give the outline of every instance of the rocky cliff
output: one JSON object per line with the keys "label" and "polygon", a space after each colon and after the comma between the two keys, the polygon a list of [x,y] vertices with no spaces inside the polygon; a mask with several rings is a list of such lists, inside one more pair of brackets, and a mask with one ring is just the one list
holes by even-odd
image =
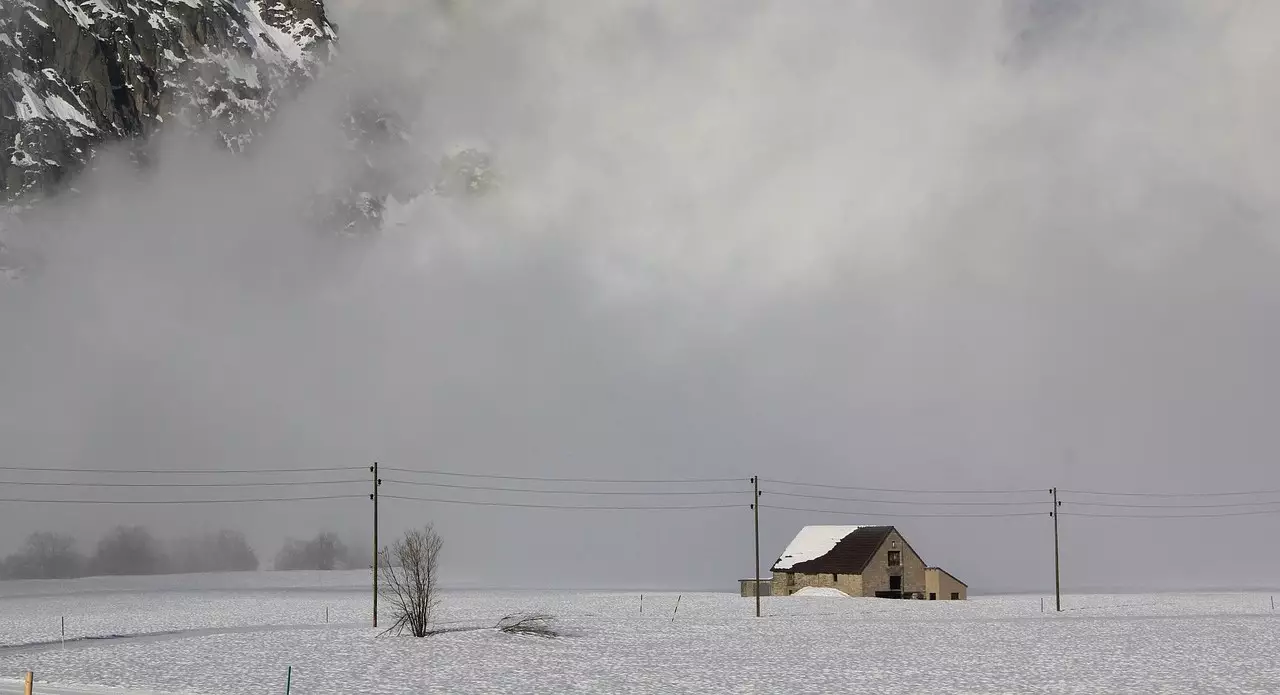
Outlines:
{"label": "rocky cliff", "polygon": [[287,94],[312,78],[331,56],[337,36],[320,0],[1,0],[0,11],[0,202],[57,190],[91,159],[95,147],[111,140],[142,140],[161,127],[211,126],[226,147],[238,151],[247,147]]}

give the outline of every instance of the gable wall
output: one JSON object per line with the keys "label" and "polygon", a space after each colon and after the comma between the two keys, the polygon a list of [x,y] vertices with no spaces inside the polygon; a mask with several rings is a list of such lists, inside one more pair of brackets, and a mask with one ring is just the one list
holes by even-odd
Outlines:
{"label": "gable wall", "polygon": [[907,544],[899,532],[895,528],[886,538],[862,573],[862,592],[857,595],[874,597],[876,591],[889,591],[890,569],[888,565],[888,553],[892,550],[902,551],[902,564],[900,568],[902,576],[902,592],[907,593],[925,593],[925,563]]}
{"label": "gable wall", "polygon": [[952,593],[956,593],[961,600],[967,599],[967,587],[943,571],[935,569],[926,570],[926,593],[936,595],[937,600],[950,600]]}

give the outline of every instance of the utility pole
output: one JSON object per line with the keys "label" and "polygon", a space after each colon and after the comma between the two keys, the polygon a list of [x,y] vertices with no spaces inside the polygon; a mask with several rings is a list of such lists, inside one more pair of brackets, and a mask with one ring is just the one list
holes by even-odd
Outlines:
{"label": "utility pole", "polygon": [[1055,487],[1050,490],[1052,496],[1053,508],[1051,515],[1053,519],[1054,533],[1055,588],[1056,612],[1062,612],[1061,599],[1060,566],[1059,537],[1059,508],[1061,504],[1058,499],[1058,489]]}
{"label": "utility pole", "polygon": [[754,576],[755,578],[754,589],[756,608],[756,617],[761,617],[760,574],[759,528],[759,480],[758,476],[753,476],[751,480],[753,484],[753,500],[752,507],[754,516],[755,566]]}
{"label": "utility pole", "polygon": [[370,468],[373,478],[373,493],[369,496],[373,503],[373,611],[373,627],[377,628],[378,578],[379,567],[378,534],[378,489],[382,482],[378,476],[378,465],[376,461]]}

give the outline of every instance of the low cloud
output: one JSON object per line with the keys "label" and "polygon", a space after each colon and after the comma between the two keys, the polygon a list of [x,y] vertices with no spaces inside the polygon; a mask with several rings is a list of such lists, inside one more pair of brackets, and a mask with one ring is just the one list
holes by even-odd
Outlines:
{"label": "low cloud", "polygon": [[[1280,337],[1270,321],[1280,282],[1276,269],[1276,58],[1263,31],[1276,11],[1258,4],[1014,2],[964,3],[758,2],[338,3],[343,53],[331,74],[276,118],[260,151],[237,159],[176,138],[162,142],[152,170],[106,161],[81,182],[82,197],[6,227],[5,245],[33,270],[0,291],[0,432],[10,459],[53,468],[389,466],[556,477],[765,478],[904,488],[1197,490],[1280,486],[1269,459],[1280,447],[1267,416],[1279,405],[1269,365]],[[436,521],[453,577],[483,583],[728,586],[750,568],[749,495],[738,510],[610,514],[390,502],[383,511],[390,529]],[[395,151],[398,174],[427,186],[442,155],[475,144],[491,153],[503,187],[475,200],[401,194],[376,235],[337,234],[305,221],[309,191],[349,167],[334,120],[356,86],[400,118],[411,138]],[[1224,581],[1179,563],[1178,548],[1230,535],[1242,549],[1263,539],[1250,520],[1077,520],[1066,524],[1069,583],[1150,585],[1152,567],[1186,585]],[[1050,567],[1045,519],[892,519],[920,552],[981,588],[1044,588]],[[160,520],[196,529],[230,509],[0,508],[0,538],[15,546],[32,529],[75,531]],[[233,512],[245,530],[308,538],[320,527],[365,533],[368,502],[357,498],[328,504],[256,505]],[[762,519],[766,557],[804,524],[858,520],[774,510]],[[1233,581],[1263,581],[1276,567],[1263,557],[1242,559]]]}

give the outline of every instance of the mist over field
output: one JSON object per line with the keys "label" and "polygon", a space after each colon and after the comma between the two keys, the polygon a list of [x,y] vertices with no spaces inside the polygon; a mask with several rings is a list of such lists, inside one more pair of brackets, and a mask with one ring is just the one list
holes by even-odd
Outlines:
{"label": "mist over field", "polygon": [[[763,476],[763,505],[846,511],[841,516],[762,508],[760,548],[765,569],[805,523],[894,523],[927,562],[948,568],[978,592],[1051,588],[1053,555],[1048,489],[1162,493],[1279,490],[1279,301],[1280,56],[1273,43],[1280,5],[1203,0],[942,2],[608,0],[588,3],[335,0],[327,10],[339,28],[340,53],[328,71],[277,113],[262,144],[244,157],[214,151],[201,140],[162,135],[142,170],[120,149],[105,152],[69,195],[0,225],[0,267],[23,269],[0,289],[0,466],[95,470],[352,468],[305,475],[216,479],[361,481],[267,490],[91,490],[0,486],[0,555],[18,551],[31,531],[70,533],[86,556],[112,527],[141,525],[165,540],[226,528],[244,534],[264,566],[287,542],[332,530],[357,554],[372,544],[369,466],[542,478],[726,479],[659,489],[738,492],[651,504],[739,504],[733,509],[592,511],[381,500],[382,539],[431,520],[444,538],[443,568],[453,583],[507,587],[730,588],[753,570],[749,477]],[[1157,519],[1069,516],[1063,507],[1063,585],[1142,589],[1275,586],[1280,558],[1258,551],[1274,537],[1275,515]],[[333,117],[356,93],[391,113],[405,135],[378,152],[397,190],[377,231],[351,234],[313,224],[309,191],[356,168]],[[878,494],[917,505],[881,506],[778,496],[768,479],[877,488],[1032,492],[1006,496]],[[430,195],[442,158],[462,147],[488,152],[500,186],[476,198]],[[384,472],[381,495],[562,505],[644,505],[646,499],[574,498],[412,487],[410,473]],[[230,505],[38,505],[10,500],[280,497],[350,493],[346,499]],[[938,517],[947,501],[1016,503],[968,510],[1039,516]],[[0,471],[0,480],[118,481],[121,477]],[[1212,547],[1231,567],[1185,562],[1189,547]],[[861,500],[871,492],[805,490]]]}

